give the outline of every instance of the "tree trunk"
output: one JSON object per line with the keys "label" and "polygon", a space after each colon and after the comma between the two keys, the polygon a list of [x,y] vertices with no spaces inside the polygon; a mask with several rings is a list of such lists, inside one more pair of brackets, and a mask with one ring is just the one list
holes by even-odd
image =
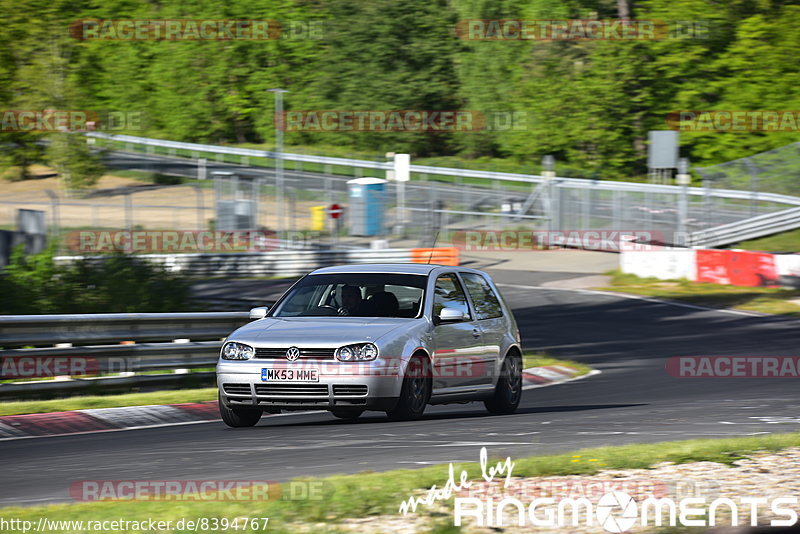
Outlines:
{"label": "tree trunk", "polygon": [[618,16],[619,19],[629,19],[631,16],[630,9],[629,0],[617,0],[617,4]]}

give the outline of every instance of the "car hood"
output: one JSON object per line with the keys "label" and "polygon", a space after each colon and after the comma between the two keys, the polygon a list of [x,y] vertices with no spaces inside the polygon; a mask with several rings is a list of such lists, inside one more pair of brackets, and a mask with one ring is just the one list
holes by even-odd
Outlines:
{"label": "car hood", "polygon": [[346,317],[334,316],[336,317],[318,317],[266,318],[254,321],[240,328],[231,334],[228,339],[265,347],[303,346],[334,347],[349,343],[369,341],[373,342],[392,331],[406,325],[410,324],[415,320],[399,318],[380,318]]}

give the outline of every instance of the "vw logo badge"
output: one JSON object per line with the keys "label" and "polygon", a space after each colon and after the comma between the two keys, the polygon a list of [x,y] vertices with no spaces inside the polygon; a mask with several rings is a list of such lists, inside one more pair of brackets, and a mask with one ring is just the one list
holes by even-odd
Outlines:
{"label": "vw logo badge", "polygon": [[290,361],[294,361],[298,359],[300,356],[300,352],[299,348],[293,346],[288,349],[286,353],[286,359]]}

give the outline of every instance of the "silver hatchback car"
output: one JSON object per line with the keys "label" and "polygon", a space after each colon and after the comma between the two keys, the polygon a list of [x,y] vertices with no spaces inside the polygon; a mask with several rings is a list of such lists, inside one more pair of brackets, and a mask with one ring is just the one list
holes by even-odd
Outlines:
{"label": "silver hatchback car", "polygon": [[367,410],[385,411],[392,419],[411,419],[421,417],[427,405],[483,401],[490,413],[505,414],[515,412],[522,394],[522,354],[516,321],[488,275],[475,269],[421,264],[361,264],[324,268],[313,271],[294,284],[271,308],[254,308],[251,313],[252,322],[234,331],[223,345],[216,369],[221,417],[229,427],[255,426],[263,412],[276,413],[285,410],[325,409],[342,419],[354,419]]}

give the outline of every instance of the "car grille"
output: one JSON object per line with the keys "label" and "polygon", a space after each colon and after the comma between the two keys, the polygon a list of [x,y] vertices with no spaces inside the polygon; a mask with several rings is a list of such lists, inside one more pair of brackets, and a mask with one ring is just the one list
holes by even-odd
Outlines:
{"label": "car grille", "polygon": [[[333,360],[335,357],[335,348],[300,348],[300,359],[312,359]],[[255,359],[276,359],[285,360],[287,351],[289,347],[283,348],[256,348],[255,355]]]}
{"label": "car grille", "polygon": [[226,394],[233,395],[244,395],[251,396],[251,389],[249,384],[223,384],[223,389]]}
{"label": "car grille", "polygon": [[256,395],[261,396],[299,397],[308,396],[321,397],[328,398],[328,387],[324,384],[265,384],[265,385],[255,385]]}
{"label": "car grille", "polygon": [[365,385],[334,385],[333,387],[334,395],[364,396],[368,394],[368,387]]}

